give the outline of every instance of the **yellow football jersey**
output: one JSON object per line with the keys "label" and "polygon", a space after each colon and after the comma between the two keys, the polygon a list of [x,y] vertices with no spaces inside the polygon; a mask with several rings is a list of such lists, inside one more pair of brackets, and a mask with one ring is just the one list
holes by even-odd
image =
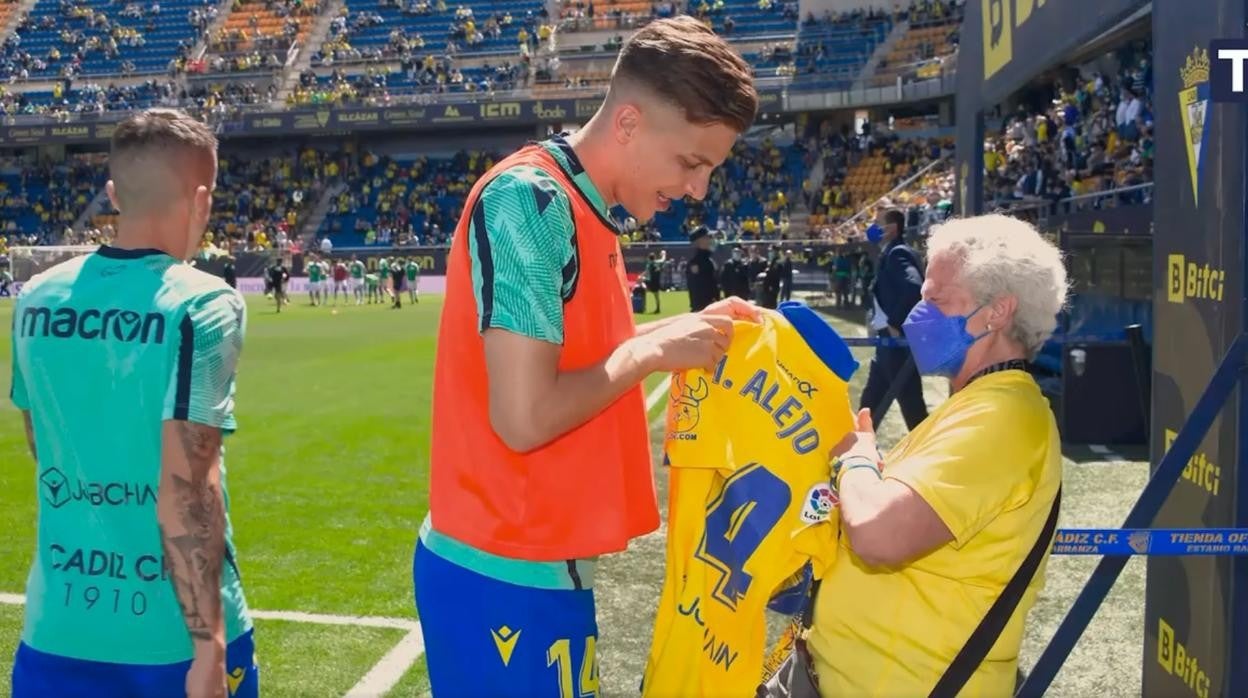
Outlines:
{"label": "yellow football jersey", "polygon": [[674,375],[667,410],[665,459],[670,468],[667,571],[643,686],[644,696],[749,696],[760,683],[765,646],[765,609],[774,592],[809,561],[818,578],[836,555],[838,526],[830,480],[829,451],[854,425],[847,384],[858,365],[846,345],[829,325],[803,304],[786,303],[777,311],[765,311],[762,323],[736,322],[730,350],[713,371],[694,370]]}

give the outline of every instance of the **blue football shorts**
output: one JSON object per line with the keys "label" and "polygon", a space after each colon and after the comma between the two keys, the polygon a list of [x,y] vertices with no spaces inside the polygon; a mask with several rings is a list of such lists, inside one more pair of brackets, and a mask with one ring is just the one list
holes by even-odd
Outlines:
{"label": "blue football shorts", "polygon": [[[133,665],[83,660],[40,652],[23,643],[17,648],[12,675],[12,698],[44,698],[52,696],[59,698],[162,698],[185,695],[186,674],[191,665],[191,661],[158,665]],[[226,650],[227,694],[233,698],[259,698],[259,671],[255,655],[253,631],[248,631],[228,644]]]}
{"label": "blue football shorts", "polygon": [[432,694],[437,698],[469,697],[526,698],[598,695],[597,633],[593,589],[549,589],[521,586],[489,577],[455,564],[429,550],[422,542],[417,545],[413,565],[416,603],[424,641]]}

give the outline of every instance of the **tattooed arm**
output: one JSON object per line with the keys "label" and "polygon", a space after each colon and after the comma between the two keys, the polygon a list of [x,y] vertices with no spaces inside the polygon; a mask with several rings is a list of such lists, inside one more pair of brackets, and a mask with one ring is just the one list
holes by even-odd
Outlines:
{"label": "tattooed arm", "polygon": [[30,452],[36,463],[38,461],[36,445],[30,411],[24,409],[22,412],[24,421],[25,431],[27,441]]}
{"label": "tattooed arm", "polygon": [[188,302],[185,315],[179,322],[177,360],[171,363],[162,416],[162,457],[157,502],[157,516],[166,565],[195,652],[186,680],[186,694],[191,698],[226,696],[224,607],[221,592],[223,566],[226,550],[226,516],[221,465],[223,436],[238,428],[233,412],[234,378],[245,329],[245,306],[239,293],[224,287],[199,295]]}
{"label": "tattooed arm", "polygon": [[222,432],[219,428],[188,421],[165,420],[162,429],[162,464],[157,503],[157,513],[161,540],[170,576],[195,652],[194,662],[210,677],[209,684],[225,689],[225,636],[220,588],[225,549],[225,517],[220,468]]}

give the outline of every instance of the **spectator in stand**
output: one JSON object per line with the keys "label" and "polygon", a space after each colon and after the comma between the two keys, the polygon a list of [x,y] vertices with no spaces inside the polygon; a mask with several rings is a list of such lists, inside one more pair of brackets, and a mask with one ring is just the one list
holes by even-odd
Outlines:
{"label": "spectator in stand", "polygon": [[[1008,121],[1001,135],[991,138],[985,146],[986,195],[997,200],[993,203],[1000,207],[1024,196],[1040,201],[1093,193],[1152,181],[1153,139],[1151,85],[1151,47],[1146,41],[1126,45],[1115,56],[1122,67],[1116,76],[1097,72],[1054,87],[1052,103],[1036,114],[1023,108]],[[1147,194],[1138,191],[1120,194],[1112,199],[1095,199],[1093,205],[1147,202]],[[1048,183],[1042,188],[1033,186],[1039,171]],[[1059,138],[1049,139],[1047,123],[1052,123]]]}

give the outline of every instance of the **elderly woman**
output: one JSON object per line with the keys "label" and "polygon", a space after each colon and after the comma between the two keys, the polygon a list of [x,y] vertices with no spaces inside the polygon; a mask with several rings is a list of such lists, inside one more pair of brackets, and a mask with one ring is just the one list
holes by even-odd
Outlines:
{"label": "elderly woman", "polygon": [[[1037,542],[1054,507],[1062,477],[1059,435],[1048,402],[1024,367],[1053,331],[1068,290],[1060,252],[1027,223],[995,215],[950,221],[931,234],[923,297],[903,326],[921,374],[949,377],[952,396],[885,456],[879,456],[868,411],[858,414],[858,429],[834,449],[834,482],[840,498],[842,549],[816,595],[809,646],[822,695],[928,696]],[[1042,542],[1046,556],[999,637],[959,694],[967,696],[1012,695],[1024,620],[1042,585],[1049,541]]]}

